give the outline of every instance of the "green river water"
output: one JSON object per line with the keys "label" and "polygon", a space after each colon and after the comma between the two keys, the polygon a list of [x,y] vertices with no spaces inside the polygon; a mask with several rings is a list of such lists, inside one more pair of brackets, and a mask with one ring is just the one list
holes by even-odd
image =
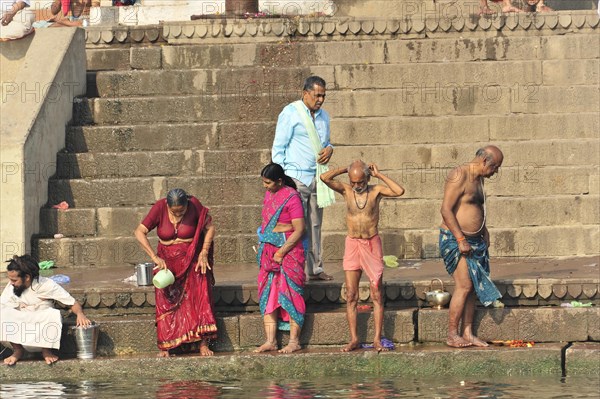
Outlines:
{"label": "green river water", "polygon": [[600,397],[600,381],[598,376],[579,377],[531,376],[473,378],[442,377],[436,378],[410,378],[345,376],[310,380],[278,380],[271,379],[216,381],[171,381],[167,379],[152,381],[66,381],[19,383],[0,382],[0,397],[9,399],[32,398],[108,398],[112,399],[139,398],[173,399],[196,398],[202,399],[223,398],[293,399],[326,398],[386,399],[391,398],[572,398],[592,398],[596,399]]}

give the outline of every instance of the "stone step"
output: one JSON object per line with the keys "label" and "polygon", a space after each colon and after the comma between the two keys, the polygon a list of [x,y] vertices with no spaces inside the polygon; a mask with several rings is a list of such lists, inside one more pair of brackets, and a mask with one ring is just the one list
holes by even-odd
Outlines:
{"label": "stone step", "polygon": [[[505,309],[487,309],[476,312],[474,327],[479,337],[487,341],[520,339],[524,341],[551,342],[595,341],[600,337],[600,330],[598,326],[599,308],[545,308],[525,309],[521,308]],[[439,311],[430,309],[421,309],[418,313],[418,341],[423,342],[445,342],[447,337],[447,331],[448,309],[443,309]],[[548,320],[554,320],[550,324]]]}
{"label": "stone step", "polygon": [[256,175],[271,159],[269,150],[229,150],[225,151],[203,150],[181,150],[177,151],[127,152],[99,153],[81,153],[77,154],[59,153],[57,159],[57,172],[56,177],[61,179],[164,176],[223,177],[246,175],[247,174]]}
{"label": "stone step", "polygon": [[[96,17],[90,19],[91,26],[127,25],[131,26],[142,25],[154,25],[172,21],[189,21],[192,15],[203,15],[218,20],[228,13],[230,18],[239,18],[252,8],[245,7],[243,1],[232,4],[232,10],[228,9],[228,2],[211,0],[177,1],[165,1],[147,0],[134,6],[126,7],[104,7],[92,9],[92,15]],[[258,10],[267,10],[268,14],[284,15],[290,17],[318,14],[319,15],[334,16],[336,8],[331,0],[297,0],[291,3],[283,2],[272,2],[267,0],[258,2]]]}
{"label": "stone step", "polygon": [[91,179],[75,179],[71,180],[63,179],[51,180],[48,204],[56,204],[66,200],[72,207],[78,208],[124,206],[151,205],[159,199],[164,197],[170,189],[179,187],[200,198],[203,203],[214,205],[239,204],[252,204],[261,203],[264,196],[264,189],[258,175],[252,176],[246,176],[242,178],[225,176],[205,177],[192,176],[188,177],[149,177],[127,178]]}
{"label": "stone step", "polygon": [[[510,68],[502,63],[478,62],[433,63],[355,64],[346,63],[336,66],[291,67],[286,68],[274,67],[199,69],[98,72],[96,79],[97,91],[101,97],[119,97],[164,95],[214,95],[233,94],[244,96],[267,92],[277,95],[281,93],[299,93],[299,84],[305,76],[318,75],[324,78],[333,89],[384,89],[405,88],[409,91],[427,90],[429,96],[437,90],[451,97],[454,88],[469,87],[473,90],[492,90],[495,86],[521,87],[522,95],[540,85],[589,85],[599,83],[599,61],[595,59],[585,60],[511,61]],[[570,77],[564,77],[567,70]]]}
{"label": "stone step", "polygon": [[[264,190],[258,174],[241,177],[231,177],[227,175],[210,177],[192,176],[155,177],[91,179],[54,179],[49,182],[50,186],[48,203],[54,205],[66,200],[74,208],[94,208],[128,206],[151,205],[157,200],[164,197],[171,188],[179,187],[200,198],[202,202],[210,206],[221,205],[253,205],[260,204],[264,196]],[[568,195],[598,194],[595,182],[598,176],[597,170],[585,165],[552,167],[530,162],[507,164],[510,160],[506,159],[507,165],[486,186],[487,195],[494,196]],[[387,170],[387,163],[379,163],[384,173],[401,184],[406,191],[402,199],[440,199],[443,195],[443,186],[449,171],[446,166],[455,166],[457,161],[446,161],[440,160],[438,164],[422,163],[418,160],[407,159],[405,163],[398,166],[394,165],[397,169]],[[346,162],[340,161],[340,165],[348,165],[353,158],[349,156]],[[532,151],[541,148],[545,147],[532,147]],[[560,190],[556,189],[556,184],[560,184]],[[591,145],[589,153],[594,151]],[[588,155],[585,151],[579,155]],[[382,158],[374,157],[366,160]],[[475,149],[469,153],[475,154]]]}
{"label": "stone step", "polygon": [[[459,386],[459,381],[482,381],[482,376],[495,382],[478,384],[473,388],[456,388],[456,390],[474,389],[478,392],[490,390],[486,386],[493,386],[494,392],[510,392],[513,386],[521,382],[530,381],[529,377],[514,378],[514,376],[533,376],[538,386],[548,381],[548,386],[536,387],[534,392],[545,392],[554,389],[591,397],[596,393],[594,378],[600,371],[596,360],[600,352],[600,345],[596,343],[543,343],[530,348],[515,348],[496,346],[475,350],[450,349],[438,344],[410,345],[398,345],[395,350],[378,354],[368,349],[339,354],[341,346],[311,348],[289,355],[217,352],[215,356],[200,358],[195,354],[158,360],[156,353],[128,356],[102,357],[89,361],[61,358],[60,363],[50,369],[43,361],[22,361],[19,367],[2,367],[0,376],[5,382],[6,390],[37,390],[42,384],[31,384],[31,374],[42,381],[53,381],[58,369],[67,373],[75,369],[81,382],[71,384],[43,383],[44,391],[59,395],[72,388],[87,392],[108,392],[107,386],[94,381],[111,381],[110,388],[118,384],[120,390],[130,393],[144,392],[183,391],[194,397],[201,397],[236,396],[238,389],[243,389],[243,397],[262,397],[269,390],[282,391],[296,396],[309,397],[324,396],[319,388],[336,384],[341,388],[334,393],[344,392],[356,397],[366,397],[365,392],[381,393],[380,397],[408,390],[405,380],[411,381],[410,387],[423,386],[417,390],[429,392],[435,397],[444,396],[448,390],[455,390],[446,386],[432,387],[421,381],[446,379]],[[166,370],[182,380],[164,383],[156,378],[157,369]],[[354,375],[367,382],[346,386],[341,382]],[[569,384],[564,389],[555,382],[563,376],[565,367],[569,371],[566,377]],[[327,370],[327,382],[322,384],[311,382],[323,378],[323,370]],[[297,380],[311,381],[310,388],[303,388],[309,384],[298,385]],[[587,384],[580,389],[574,387],[580,381]],[[142,386],[134,387],[137,381],[144,381]],[[386,379],[385,386],[378,382],[382,379]],[[127,379],[127,383],[112,382]],[[203,380],[198,382],[198,375],[202,375]],[[235,389],[234,394],[228,392]]]}
{"label": "stone step", "polygon": [[[56,178],[63,179],[127,177],[170,176],[210,177],[214,176],[227,177],[245,175],[256,175],[270,160],[270,149],[257,150],[194,150],[134,152],[84,153],[75,154],[59,153],[57,157]],[[534,173],[538,169],[549,166],[582,166],[599,163],[599,155],[595,147],[597,139],[570,139],[568,140],[541,140],[496,142],[506,154],[505,166],[509,167],[525,163]],[[466,154],[470,159],[478,148],[486,144],[481,142],[477,143],[398,145],[393,140],[391,144],[360,146],[360,157],[368,161],[375,160],[384,170],[405,171],[427,167],[446,169],[457,165],[457,154]],[[333,167],[349,165],[357,156],[357,146],[337,146],[335,156],[329,165]]]}
{"label": "stone step", "polygon": [[[486,138],[494,142],[522,139],[522,131],[528,131],[528,139],[563,139],[568,131],[570,138],[596,138],[600,125],[600,119],[597,113],[580,113],[576,114],[525,114],[500,116],[400,117],[331,118],[332,141],[335,146],[342,146],[351,143],[355,146],[397,143],[414,144],[471,143]],[[71,153],[92,152],[113,152],[194,150],[225,149],[271,149],[276,121],[258,122],[228,122],[137,125],[121,126],[80,126],[67,128],[66,150]]]}
{"label": "stone step", "polygon": [[[88,236],[127,236],[132,234],[133,230],[140,223],[150,210],[150,206],[142,207],[84,208],[73,208],[63,211],[45,207],[41,211],[41,236],[50,237],[59,232],[67,237]],[[220,206],[210,206],[210,213],[220,234],[247,233],[252,230],[248,227],[258,224],[261,219],[261,205],[222,205]]]}
{"label": "stone step", "polygon": [[477,142],[484,138],[501,145],[500,141],[523,140],[523,131],[527,131],[527,140],[564,139],[568,131],[568,137],[593,139],[598,137],[597,133],[600,129],[600,117],[596,113],[558,114],[514,114],[502,116],[404,117],[332,118],[331,125],[333,145],[345,145],[351,142],[353,146],[374,145],[386,145],[395,143],[416,144],[441,144]]}
{"label": "stone step", "polygon": [[205,96],[222,95],[253,96],[266,90],[274,95],[291,94],[299,97],[301,92],[301,83],[306,76],[315,75],[321,76],[334,85],[333,77],[334,71],[333,67],[264,67],[241,68],[222,67],[217,69],[147,70],[143,71],[115,71],[97,72],[96,77],[97,91],[100,97],[124,97],[141,96],[200,95]]}
{"label": "stone step", "polygon": [[197,150],[222,149],[265,149],[271,147],[276,124],[276,120],[263,122],[216,122],[212,123],[142,124],[123,126],[80,126],[67,128],[66,147],[68,151],[78,153],[82,152],[149,151]]}
{"label": "stone step", "polygon": [[[492,239],[492,255],[499,257],[581,256],[596,254],[600,234],[596,225],[578,225],[520,227],[516,228],[489,228]],[[133,265],[144,261],[148,258],[132,235],[121,237],[68,238],[56,239],[37,238],[33,242],[33,251],[39,259],[53,259],[60,268],[85,267],[108,267],[116,265],[129,264]],[[438,239],[439,232],[435,227],[426,229],[380,229],[385,254],[394,255],[404,259],[439,258]],[[256,234],[251,232],[255,231],[256,223],[248,227],[248,233],[231,235],[218,234],[215,240],[215,259],[220,263],[248,263],[255,262],[255,254],[252,247],[256,245]],[[338,231],[323,231],[323,249],[324,259],[331,261],[340,261],[343,257],[346,229]],[[150,241],[152,245],[156,246],[156,239],[151,236]],[[136,224],[130,228],[135,229]]]}
{"label": "stone step", "polygon": [[[575,196],[569,195],[553,195],[553,196],[511,197],[490,197],[487,202],[488,210],[488,227],[493,228],[512,228],[536,226],[571,226],[574,220],[582,220],[584,225],[596,225],[600,223],[598,204],[600,200],[600,196],[594,195]],[[64,211],[48,208],[41,209],[41,235],[47,237],[60,233],[67,237],[88,236],[110,237],[130,235],[137,224],[145,217],[151,207],[115,207],[113,208],[74,208]],[[441,200],[407,199],[398,201],[388,200],[382,201],[379,225],[381,230],[435,228],[440,222],[440,212]],[[210,212],[220,234],[248,234],[261,222],[261,205],[256,205],[227,205],[210,207]],[[323,231],[342,231],[346,228],[345,219],[345,204],[339,200],[336,204],[326,209],[323,224]]]}
{"label": "stone step", "polygon": [[[591,113],[597,110],[596,104],[600,101],[597,85],[581,85],[577,86],[535,86],[526,88],[505,86],[457,87],[449,91],[431,91],[427,88],[412,88],[381,90],[359,90],[355,91],[335,90],[328,92],[327,110],[333,117],[442,116],[484,115],[499,116],[515,113],[535,114],[544,113]],[[254,121],[275,120],[284,106],[298,97],[294,94],[284,93],[279,94],[261,93],[252,95],[171,96],[124,98],[96,98],[76,104],[75,124],[126,124],[172,122]]]}
{"label": "stone step", "polygon": [[[487,144],[486,142],[476,142],[469,144],[460,144],[402,145],[393,142],[386,145],[341,146],[336,148],[335,155],[329,166],[348,165],[357,158],[357,152],[361,152],[359,157],[369,162],[374,161],[384,170],[410,170],[411,165],[417,168],[423,165],[441,168],[449,168],[454,167],[466,160],[458,158],[457,154],[472,159],[477,149]],[[531,165],[532,170],[539,169],[549,166],[576,166],[595,165],[599,164],[600,154],[597,150],[598,139],[580,139],[568,140],[547,140],[513,141],[496,142],[505,154],[503,166],[508,167],[523,164]]]}
{"label": "stone step", "polygon": [[[533,341],[538,344],[548,342],[594,341],[600,339],[597,323],[600,312],[598,308],[506,308],[502,309],[477,309],[474,328],[480,338],[486,341],[502,341],[513,340]],[[99,356],[110,356],[157,352],[155,318],[148,316],[121,317],[99,316],[92,318],[100,327],[97,350]],[[400,310],[386,310],[384,314],[383,335],[397,344],[445,342],[447,335],[448,310],[419,309],[411,308]],[[265,341],[261,314],[217,315],[218,339],[211,345],[214,351],[234,351],[247,350],[260,345]],[[302,346],[316,347],[328,345],[343,346],[349,341],[348,325],[344,311],[328,311],[330,312],[307,313],[300,339]],[[372,341],[374,332],[374,319],[371,311],[358,312],[357,324],[359,340],[363,342]],[[69,327],[73,322],[69,320],[64,325],[60,353],[68,358],[77,354],[75,338]],[[284,345],[288,342],[289,334],[278,331],[278,341]]]}
{"label": "stone step", "polygon": [[92,71],[132,69],[210,69],[228,67],[234,68],[247,67],[287,68],[291,65],[328,66],[343,66],[348,64],[441,63],[484,61],[501,61],[569,59],[597,59],[599,55],[600,39],[594,33],[580,33],[576,35],[489,37],[465,37],[459,38],[435,37],[424,40],[415,39],[355,40],[348,38],[343,41],[289,41],[273,43],[222,43],[218,45],[190,45],[119,48],[86,48],[88,70]]}

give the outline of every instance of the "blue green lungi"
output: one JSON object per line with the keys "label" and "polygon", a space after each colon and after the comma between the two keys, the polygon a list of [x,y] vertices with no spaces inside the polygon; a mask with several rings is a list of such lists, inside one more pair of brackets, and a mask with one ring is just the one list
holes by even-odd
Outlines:
{"label": "blue green lungi", "polygon": [[440,254],[445,264],[447,272],[452,276],[456,268],[461,256],[465,256],[469,271],[469,275],[473,284],[474,289],[481,303],[485,306],[489,306],[496,300],[500,299],[502,296],[495,285],[490,278],[489,257],[488,249],[483,237],[467,237],[468,242],[472,248],[471,254],[467,256],[461,254],[459,248],[457,240],[449,230],[444,229],[440,229],[439,244],[440,250]]}

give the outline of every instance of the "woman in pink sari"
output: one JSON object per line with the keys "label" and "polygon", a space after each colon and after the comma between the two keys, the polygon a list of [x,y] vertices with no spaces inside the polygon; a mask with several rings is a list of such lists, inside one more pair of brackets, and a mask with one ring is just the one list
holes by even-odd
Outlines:
{"label": "woman in pink sari", "polygon": [[271,163],[264,168],[261,173],[263,185],[266,189],[262,214],[262,224],[258,231],[260,245],[257,256],[259,266],[258,285],[260,310],[264,318],[266,342],[254,351],[261,352],[277,350],[276,329],[290,330],[289,344],[280,350],[281,353],[290,353],[301,349],[299,341],[300,332],[304,321],[305,307],[303,292],[305,279],[304,268],[304,251],[301,239],[305,229],[303,208],[300,196],[292,179],[285,175],[283,168],[279,164]]}
{"label": "woman in pink sari", "polygon": [[[169,351],[185,343],[200,342],[200,355],[210,357],[213,353],[208,346],[208,340],[216,338],[217,328],[213,310],[212,293],[214,279],[211,267],[213,263],[213,247],[212,243],[215,232],[215,228],[206,208],[194,196],[188,196],[183,189],[174,189],[168,192],[167,199],[161,199],[153,206],[148,214],[135,231],[135,235],[142,247],[159,269],[168,269],[175,275],[176,281],[165,289],[155,289],[157,336],[161,357],[169,357]],[[159,242],[156,254],[148,242],[147,234],[156,227]]]}

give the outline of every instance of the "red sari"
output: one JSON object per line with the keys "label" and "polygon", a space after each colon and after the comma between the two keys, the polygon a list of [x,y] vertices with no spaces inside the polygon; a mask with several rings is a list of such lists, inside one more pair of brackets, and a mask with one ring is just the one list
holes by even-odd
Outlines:
{"label": "red sari", "polygon": [[[194,270],[204,238],[203,230],[209,221],[208,208],[204,207],[195,197],[190,197],[187,210],[177,231],[168,219],[168,208],[165,199],[158,201],[153,207],[142,223],[150,230],[156,227],[159,238],[164,241],[176,238],[186,239],[193,238],[192,242],[168,245],[158,244],[157,255],[164,260],[175,276],[175,283],[163,289],[155,289],[156,317],[158,349],[165,351],[175,348],[185,343],[197,342],[203,339],[216,339],[217,328],[213,310],[212,291],[214,280],[212,270],[207,270],[206,275]],[[213,246],[211,245],[208,258],[211,265],[213,264]]]}

